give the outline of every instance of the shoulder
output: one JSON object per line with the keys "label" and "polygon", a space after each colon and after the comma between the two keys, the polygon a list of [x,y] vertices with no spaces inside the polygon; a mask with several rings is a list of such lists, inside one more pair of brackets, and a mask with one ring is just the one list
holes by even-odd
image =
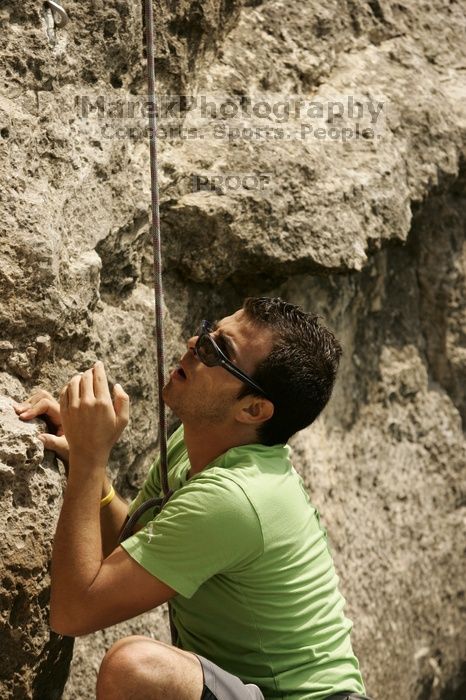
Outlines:
{"label": "shoulder", "polygon": [[243,488],[237,482],[229,473],[227,469],[220,467],[212,467],[195,475],[185,482],[181,488],[173,495],[172,499],[187,499],[191,500],[195,499],[197,503],[204,502],[213,505],[217,503],[221,504],[225,507],[232,504],[237,506],[246,504],[248,500]]}
{"label": "shoulder", "polygon": [[182,486],[171,498],[163,509],[167,517],[173,516],[180,517],[186,516],[191,524],[198,518],[204,520],[211,527],[219,526],[223,527],[236,526],[242,530],[261,529],[260,521],[254,508],[243,487],[230,477],[227,470],[220,467],[214,467],[196,475]]}

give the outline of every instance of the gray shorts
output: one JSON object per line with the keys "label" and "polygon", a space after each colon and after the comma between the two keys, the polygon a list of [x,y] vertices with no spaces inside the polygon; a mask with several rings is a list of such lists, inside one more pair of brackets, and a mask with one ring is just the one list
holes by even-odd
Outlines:
{"label": "gray shorts", "polygon": [[[203,669],[204,685],[201,700],[265,700],[264,696],[259,687],[254,684],[246,684],[242,682],[240,678],[229,673],[208,659],[198,654],[195,654],[199,660]],[[371,698],[350,691],[345,692],[338,692],[327,697],[326,700],[371,700]]]}
{"label": "gray shorts", "polygon": [[258,686],[254,684],[246,684],[242,682],[240,678],[231,674],[203,656],[196,654],[202,666],[204,678],[204,688],[201,700],[264,700],[264,696]]}

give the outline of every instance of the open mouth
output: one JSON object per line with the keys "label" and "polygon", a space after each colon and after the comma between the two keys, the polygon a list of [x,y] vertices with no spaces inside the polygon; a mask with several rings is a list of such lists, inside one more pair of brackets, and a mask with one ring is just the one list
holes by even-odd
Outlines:
{"label": "open mouth", "polygon": [[176,373],[178,377],[184,380],[187,378],[186,375],[186,374],[182,368],[182,367],[179,366],[176,370]]}

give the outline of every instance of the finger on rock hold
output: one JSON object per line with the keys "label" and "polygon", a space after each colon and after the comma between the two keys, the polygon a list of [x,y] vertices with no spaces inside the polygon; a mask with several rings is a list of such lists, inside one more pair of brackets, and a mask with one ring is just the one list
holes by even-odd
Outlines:
{"label": "finger on rock hold", "polygon": [[102,362],[98,360],[95,364],[93,368],[94,386],[94,393],[96,398],[110,398],[110,393],[106,374],[104,366]]}
{"label": "finger on rock hold", "polygon": [[81,390],[81,398],[88,400],[94,398],[93,374],[93,370],[89,368],[82,376],[80,388]]}

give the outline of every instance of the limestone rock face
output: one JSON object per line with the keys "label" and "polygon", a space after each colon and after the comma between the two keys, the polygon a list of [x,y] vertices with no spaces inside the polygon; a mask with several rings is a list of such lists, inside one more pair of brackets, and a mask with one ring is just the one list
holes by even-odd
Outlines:
{"label": "limestone rock face", "polygon": [[[48,566],[51,553],[51,542],[61,502],[62,492],[61,477],[50,455],[44,457],[43,444],[34,436],[45,428],[36,424],[40,421],[20,422],[13,408],[11,399],[0,395],[0,490],[1,498],[0,521],[2,536],[0,548],[1,574],[1,594],[0,630],[2,657],[0,672],[0,694],[2,698],[25,697],[60,698],[66,680],[73,647],[73,640],[60,637],[51,631],[48,624],[49,577]],[[16,380],[2,376],[3,390],[8,390],[9,396],[21,393],[21,385]]]}
{"label": "limestone rock face", "polygon": [[[381,700],[461,700],[466,692],[466,650],[464,540],[465,531],[466,309],[465,295],[466,127],[466,9],[463,2],[320,1],[186,0],[175,3],[155,2],[159,112],[159,163],[165,283],[165,323],[167,371],[176,361],[201,317],[220,317],[238,307],[246,295],[280,295],[322,315],[344,344],[344,357],[333,399],[320,420],[293,440],[295,462],[328,529],[368,693]],[[50,633],[47,625],[48,571],[52,539],[64,484],[56,465],[34,436],[39,427],[19,422],[9,400],[23,399],[38,385],[56,393],[72,375],[102,358],[111,380],[120,382],[131,396],[131,423],[113,452],[109,472],[122,495],[133,496],[156,452],[155,366],[150,199],[141,5],[140,0],[97,0],[82,4],[64,0],[70,23],[61,29],[41,2],[0,0],[0,516],[2,523],[0,697],[46,699],[62,696],[72,643]],[[76,641],[72,674],[62,697],[73,700],[93,698],[96,673],[105,650],[120,636],[140,632],[168,642],[166,610],[158,611]]]}

